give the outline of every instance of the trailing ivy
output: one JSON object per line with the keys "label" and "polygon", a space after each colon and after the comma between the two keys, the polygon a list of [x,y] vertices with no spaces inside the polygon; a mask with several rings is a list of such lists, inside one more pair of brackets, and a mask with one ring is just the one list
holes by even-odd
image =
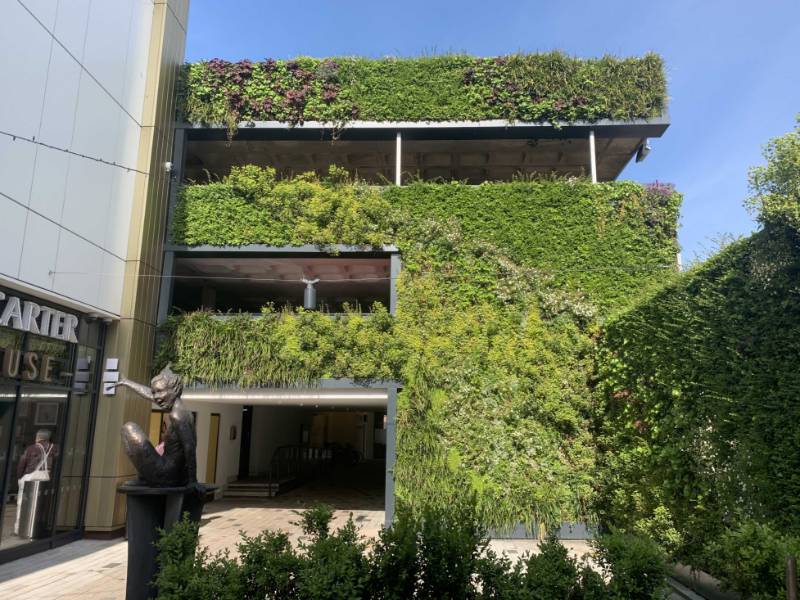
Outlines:
{"label": "trailing ivy", "polygon": [[298,59],[230,62],[216,59],[186,65],[179,91],[179,107],[184,118],[190,122],[227,125],[233,132],[240,121],[260,120],[302,124],[306,119],[341,124],[354,119],[381,121],[426,121],[506,119],[533,122],[595,121],[602,119],[628,120],[660,116],[666,104],[666,84],[662,59],[653,53],[640,58],[577,59],[558,52],[535,54],[520,54],[490,58],[452,55],[407,59],[387,58],[375,59],[345,57],[320,59],[304,57]]}

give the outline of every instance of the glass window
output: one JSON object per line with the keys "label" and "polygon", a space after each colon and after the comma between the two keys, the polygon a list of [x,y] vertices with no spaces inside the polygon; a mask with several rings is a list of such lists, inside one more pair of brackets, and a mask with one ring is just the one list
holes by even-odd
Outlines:
{"label": "glass window", "polygon": [[58,510],[56,518],[56,532],[70,531],[80,525],[80,510],[84,469],[87,463],[88,446],[90,434],[90,424],[96,375],[97,350],[79,345],[77,355],[76,366],[65,432],[60,478],[58,482]]}
{"label": "glass window", "polygon": [[18,369],[17,364],[21,359],[20,353],[22,349],[23,341],[23,333],[10,329],[0,327],[0,381],[16,378]]}
{"label": "glass window", "polygon": [[64,438],[67,401],[69,395],[67,389],[49,388],[32,384],[23,384],[20,391],[14,428],[12,433],[10,457],[11,466],[3,511],[3,528],[0,540],[0,549],[4,549],[48,537],[52,534],[54,505],[59,457]]}

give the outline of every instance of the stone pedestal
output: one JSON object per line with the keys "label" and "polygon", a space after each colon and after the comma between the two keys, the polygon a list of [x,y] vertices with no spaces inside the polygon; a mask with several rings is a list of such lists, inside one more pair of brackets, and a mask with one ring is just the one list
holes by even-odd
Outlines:
{"label": "stone pedestal", "polygon": [[156,550],[155,543],[158,539],[158,529],[169,529],[180,520],[183,513],[188,513],[190,519],[195,522],[199,522],[207,491],[213,491],[211,487],[203,486],[199,491],[197,487],[154,487],[131,484],[124,484],[117,490],[127,496],[127,523],[128,557],[126,589],[126,600],[144,600],[157,597],[157,590],[153,584],[153,580],[156,574]]}

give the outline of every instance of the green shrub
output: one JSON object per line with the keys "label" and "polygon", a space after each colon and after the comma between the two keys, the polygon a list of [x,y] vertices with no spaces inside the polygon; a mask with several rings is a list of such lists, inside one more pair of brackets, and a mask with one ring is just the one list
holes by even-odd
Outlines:
{"label": "green shrub", "polygon": [[369,563],[364,554],[366,547],[359,537],[351,516],[343,527],[332,534],[327,534],[327,523],[321,529],[305,529],[304,533],[311,536],[311,542],[301,542],[302,556],[297,573],[296,585],[299,597],[305,600],[351,600],[365,597],[369,579]]}
{"label": "green shrub", "polygon": [[475,575],[483,573],[492,579],[492,587],[504,574],[502,569],[493,569],[484,554],[488,541],[473,504],[462,502],[455,502],[449,509],[428,508],[418,514],[401,507],[391,527],[381,532],[372,553],[372,590],[375,598],[389,600],[415,597],[448,600],[476,598]]}
{"label": "green shrub", "polygon": [[320,506],[298,513],[303,535],[298,551],[293,550],[285,534],[266,531],[254,537],[243,536],[237,561],[223,553],[211,557],[205,549],[197,549],[198,525],[183,520],[159,540],[159,599],[189,598],[311,600],[329,599],[402,600],[413,598],[429,600],[594,600],[651,599],[664,582],[664,556],[652,541],[636,536],[617,534],[602,537],[596,544],[596,559],[610,579],[608,586],[599,574],[570,556],[564,546],[552,536],[541,543],[538,554],[527,556],[513,564],[506,556],[497,556],[490,548],[474,501],[469,493],[447,511],[433,506],[418,513],[401,506],[391,527],[382,531],[370,551],[360,538],[352,520],[332,533],[330,526],[332,508]]}
{"label": "green shrub", "polygon": [[622,533],[611,533],[599,537],[594,543],[595,559],[610,580],[608,584],[609,597],[618,600],[649,600],[660,598],[665,583],[666,571],[666,555],[657,543],[646,537]]}
{"label": "green shrub", "polygon": [[244,597],[244,589],[241,584],[238,564],[228,556],[227,552],[210,555],[205,548],[197,549],[199,523],[192,523],[185,517],[168,532],[162,533],[157,545],[157,574],[154,582],[158,590],[158,598],[162,600],[206,600],[211,597],[220,600],[233,600]]}
{"label": "green shrub", "polygon": [[577,597],[579,583],[577,561],[569,555],[568,550],[559,542],[557,538],[551,535],[539,544],[538,552],[527,557],[524,563],[525,576],[524,581],[526,593],[531,600],[552,600],[561,599],[565,600]]}
{"label": "green shrub", "polygon": [[725,588],[737,592],[746,598],[757,600],[782,600],[786,598],[786,587],[785,570],[787,557],[791,555],[800,556],[800,539],[787,537],[780,530],[747,519],[735,528],[727,530],[718,538],[710,542],[705,549],[704,567],[712,574],[719,579]]}
{"label": "green shrub", "polygon": [[237,546],[239,554],[241,588],[243,592],[242,598],[249,600],[281,599],[286,600],[297,598],[297,588],[296,575],[300,569],[301,559],[293,548],[286,533],[266,531],[252,537],[242,534],[242,540]]}

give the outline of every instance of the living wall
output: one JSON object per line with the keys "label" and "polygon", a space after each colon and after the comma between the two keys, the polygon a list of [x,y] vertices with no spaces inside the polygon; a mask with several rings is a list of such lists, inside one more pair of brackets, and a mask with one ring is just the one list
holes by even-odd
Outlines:
{"label": "living wall", "polygon": [[158,362],[172,361],[189,380],[248,385],[309,381],[321,376],[398,379],[405,386],[398,404],[398,494],[404,505],[421,510],[426,504],[442,505],[463,494],[465,484],[475,491],[487,525],[501,526],[534,521],[549,524],[588,517],[595,453],[590,432],[594,349],[598,320],[627,304],[631,297],[674,272],[674,229],[679,198],[668,186],[643,186],[627,183],[592,185],[580,179],[481,185],[419,184],[382,190],[346,181],[336,169],[326,181],[309,175],[277,182],[271,170],[245,166],[218,183],[186,186],[181,193],[173,232],[174,242],[193,244],[330,244],[336,242],[367,245],[396,244],[402,252],[403,270],[398,285],[398,311],[393,318],[381,310],[370,320],[354,314],[332,319],[318,313],[274,311],[268,307],[262,320],[233,317],[222,321],[204,313],[173,317]]}
{"label": "living wall", "polygon": [[504,119],[534,122],[648,118],[661,115],[666,104],[666,84],[662,59],[653,53],[637,58],[577,59],[558,52],[538,54],[520,54],[490,58],[453,55],[408,59],[343,57],[322,59],[303,57],[292,60],[275,60],[230,62],[216,59],[186,65],[180,89],[179,106],[184,119],[194,123],[226,124],[234,130],[238,122],[252,120],[279,121],[296,124],[311,120],[342,124],[355,119],[374,121],[428,121]]}
{"label": "living wall", "polygon": [[767,148],[768,165],[751,171],[752,204],[765,228],[748,238],[737,241],[608,323],[599,351],[598,393],[602,403],[599,426],[601,482],[597,507],[604,521],[650,534],[684,562],[709,570],[746,597],[783,598],[783,567],[786,554],[800,551],[800,334],[800,193],[800,130],[772,142]]}

